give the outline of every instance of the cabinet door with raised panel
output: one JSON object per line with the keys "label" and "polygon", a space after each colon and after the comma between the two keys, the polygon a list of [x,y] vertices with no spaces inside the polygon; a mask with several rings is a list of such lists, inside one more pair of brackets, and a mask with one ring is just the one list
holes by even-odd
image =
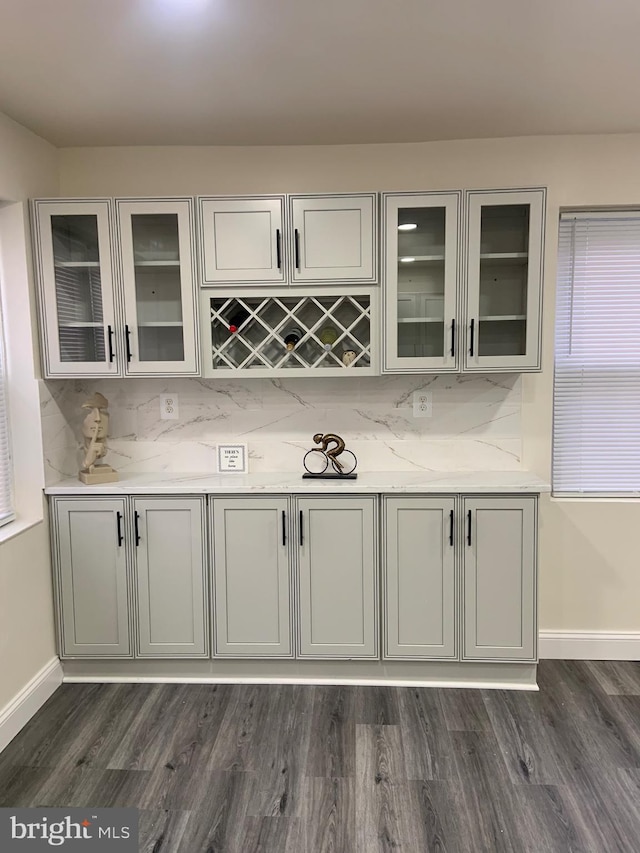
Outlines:
{"label": "cabinet door with raised panel", "polygon": [[329,196],[291,196],[291,229],[290,242],[292,262],[292,282],[314,282],[331,280],[369,282],[377,281],[377,261],[376,218],[377,202],[375,193]]}
{"label": "cabinet door with raised panel", "polygon": [[296,545],[297,553],[299,608],[299,656],[319,658],[373,658],[378,656],[377,590],[377,528],[376,519],[377,501],[376,497],[298,497],[296,503],[298,528]]}
{"label": "cabinet door with raised panel", "polygon": [[384,259],[385,273],[383,297],[384,335],[384,372],[421,372],[428,371],[449,372],[458,370],[460,362],[458,340],[458,270],[460,193],[406,194],[384,195]]}
{"label": "cabinet door with raised panel", "polygon": [[541,308],[545,189],[527,191],[467,192],[467,265],[465,370],[534,370],[540,367]]}
{"label": "cabinet door with raised panel", "polygon": [[465,519],[463,597],[464,609],[464,659],[536,660],[536,497],[469,497],[463,501]]}
{"label": "cabinet door with raised panel", "polygon": [[195,259],[194,245],[195,237],[192,199],[150,200],[118,199],[116,203],[120,244],[125,327],[126,374],[131,375],[167,375],[194,374],[198,372],[199,354],[196,314],[197,300],[194,263]]}
{"label": "cabinet door with raised panel", "polygon": [[455,533],[454,522],[456,498],[405,497],[401,498],[384,498],[384,567],[383,586],[385,622],[385,658],[454,658],[456,650],[455,589]]}
{"label": "cabinet door with raised panel", "polygon": [[116,337],[116,326],[111,221],[111,203],[108,198],[88,201],[64,200],[40,200],[33,202],[35,261],[38,273],[44,370],[47,376],[118,376],[122,362]]}
{"label": "cabinet door with raised panel", "polygon": [[284,200],[283,196],[267,197],[256,196],[232,198],[218,197],[202,197],[198,198],[199,212],[199,248],[202,284],[223,285],[231,283],[246,284],[267,284],[285,281],[285,265],[283,235]]}
{"label": "cabinet door with raised panel", "polygon": [[204,498],[133,498],[133,514],[135,577],[137,601],[138,657],[207,657],[207,596]]}
{"label": "cabinet door with raised panel", "polygon": [[215,642],[214,657],[288,657],[292,656],[290,558],[289,537],[289,498],[246,497],[216,498],[212,500],[214,584],[214,630]]}
{"label": "cabinet door with raised panel", "polygon": [[56,584],[58,596],[61,656],[118,657],[131,656],[127,560],[125,538],[125,499],[58,499],[54,501],[56,545]]}

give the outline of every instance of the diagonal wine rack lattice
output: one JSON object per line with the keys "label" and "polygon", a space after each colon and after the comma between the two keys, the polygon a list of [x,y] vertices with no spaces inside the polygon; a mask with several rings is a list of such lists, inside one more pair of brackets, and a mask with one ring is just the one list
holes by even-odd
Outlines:
{"label": "diagonal wine rack lattice", "polygon": [[[212,365],[218,369],[302,369],[325,368],[346,369],[341,357],[345,351],[353,351],[355,355],[349,369],[371,366],[371,301],[369,296],[332,296],[322,297],[312,296],[288,297],[211,297],[207,300],[210,311],[212,354]],[[284,339],[294,328],[301,333],[293,351],[287,351]],[[335,339],[327,350],[320,336],[327,327],[332,327]],[[235,326],[237,331],[231,331],[229,326]]]}

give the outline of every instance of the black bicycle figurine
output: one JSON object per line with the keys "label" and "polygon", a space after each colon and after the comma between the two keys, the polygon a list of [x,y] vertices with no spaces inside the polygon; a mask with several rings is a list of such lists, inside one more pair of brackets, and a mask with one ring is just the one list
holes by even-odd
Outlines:
{"label": "black bicycle figurine", "polygon": [[337,475],[346,476],[354,472],[357,465],[357,457],[350,451],[345,449],[345,442],[340,436],[330,433],[324,434],[318,433],[313,436],[314,443],[322,446],[311,449],[304,455],[303,464],[305,469],[311,476],[320,476],[325,473],[330,463]]}

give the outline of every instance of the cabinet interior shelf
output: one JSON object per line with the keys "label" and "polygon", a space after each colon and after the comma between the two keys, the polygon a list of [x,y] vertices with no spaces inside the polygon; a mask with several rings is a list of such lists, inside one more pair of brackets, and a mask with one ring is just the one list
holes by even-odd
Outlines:
{"label": "cabinet interior shelf", "polygon": [[522,314],[516,315],[496,315],[480,316],[479,320],[483,322],[489,322],[512,321],[519,321],[526,320],[526,315]]}
{"label": "cabinet interior shelf", "polygon": [[145,328],[177,327],[183,327],[183,321],[152,321],[150,322],[138,322],[138,327]]}
{"label": "cabinet interior shelf", "polygon": [[528,259],[528,252],[517,252],[513,253],[480,253],[480,261],[487,261],[499,263],[499,262],[520,263],[525,264]]}
{"label": "cabinet interior shelf", "polygon": [[136,267],[180,267],[180,260],[137,260],[134,262]]}
{"label": "cabinet interior shelf", "polygon": [[419,317],[417,318],[399,318],[397,322],[400,324],[411,324],[434,323],[443,323],[445,318],[431,317]]}
{"label": "cabinet interior shelf", "polygon": [[86,322],[81,321],[77,322],[62,322],[58,325],[62,328],[103,328],[104,323],[96,322]]}
{"label": "cabinet interior shelf", "polygon": [[[398,264],[403,267],[409,267],[413,264],[420,263],[428,264],[433,263],[442,263],[446,260],[444,255],[422,255],[424,256],[406,254],[408,255],[398,256]],[[403,260],[403,258],[410,258],[414,259],[411,261]]]}
{"label": "cabinet interior shelf", "polygon": [[55,267],[60,268],[98,268],[100,265],[99,261],[63,261],[55,260],[54,263]]}

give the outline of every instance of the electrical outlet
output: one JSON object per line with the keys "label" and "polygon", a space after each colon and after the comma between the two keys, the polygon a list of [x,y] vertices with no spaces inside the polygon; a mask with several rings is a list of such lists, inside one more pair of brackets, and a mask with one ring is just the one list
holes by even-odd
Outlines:
{"label": "electrical outlet", "polygon": [[417,418],[428,417],[432,417],[432,392],[428,391],[415,391],[413,395],[413,416]]}
{"label": "electrical outlet", "polygon": [[174,394],[160,395],[160,415],[161,419],[179,419],[179,407],[178,396]]}

